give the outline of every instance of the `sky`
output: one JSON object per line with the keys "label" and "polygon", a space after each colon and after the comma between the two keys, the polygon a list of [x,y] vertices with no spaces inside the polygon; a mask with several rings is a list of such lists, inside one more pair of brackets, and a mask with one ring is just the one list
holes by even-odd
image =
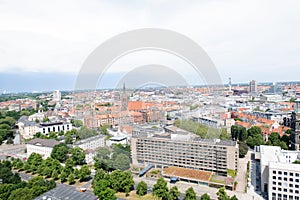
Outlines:
{"label": "sky", "polygon": [[[79,0],[52,1],[26,0],[0,0],[0,94],[4,91],[35,91],[61,89],[72,89],[78,73],[85,60],[93,50],[108,39],[121,33],[135,29],[146,28],[158,28],[172,30],[185,35],[200,45],[213,61],[224,83],[231,77],[233,82],[248,82],[253,79],[259,82],[268,81],[282,81],[299,80],[300,64],[300,14],[300,0],[192,0],[188,1],[174,0],[135,0],[131,1],[113,0],[91,0],[87,1]],[[103,87],[114,87],[122,77],[122,76],[135,68],[143,65],[158,64],[166,65],[176,70],[193,84],[202,83],[198,78],[193,76],[193,70],[188,64],[174,56],[161,52],[149,51],[133,53],[118,60],[111,65],[100,84]]]}

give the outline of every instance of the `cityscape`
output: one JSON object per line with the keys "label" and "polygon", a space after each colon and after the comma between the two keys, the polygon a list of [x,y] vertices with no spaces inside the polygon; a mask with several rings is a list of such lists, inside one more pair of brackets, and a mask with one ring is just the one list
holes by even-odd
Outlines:
{"label": "cityscape", "polygon": [[[275,3],[271,6],[265,0],[249,2],[220,1],[192,1],[189,5],[179,1],[146,1],[136,2],[100,1],[59,3],[30,1],[26,3],[18,1],[20,8],[7,1],[0,2],[0,20],[4,22],[0,27],[0,199],[7,200],[160,200],[300,200],[300,112],[299,45],[297,41],[300,3],[289,1],[284,4]],[[197,18],[203,27],[188,24]]]}

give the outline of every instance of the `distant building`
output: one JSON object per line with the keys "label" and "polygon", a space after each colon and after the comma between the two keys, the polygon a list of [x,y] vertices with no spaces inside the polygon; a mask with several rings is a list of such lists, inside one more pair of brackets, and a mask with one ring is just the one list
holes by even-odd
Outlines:
{"label": "distant building", "polygon": [[128,142],[128,137],[124,135],[123,136],[121,135],[119,136],[115,136],[110,138],[107,142],[107,146],[112,146],[114,144],[121,144],[126,145]]}
{"label": "distant building", "polygon": [[123,85],[123,90],[121,94],[121,111],[127,111],[128,109],[128,97],[126,92],[125,83]]}
{"label": "distant building", "polygon": [[[184,139],[178,136],[172,138],[172,132],[161,135],[156,135],[152,137],[147,137],[131,138],[131,145],[132,163],[135,165],[141,165],[145,166],[149,164],[155,165],[156,168],[163,168],[168,166],[172,166],[188,168],[206,171],[214,172],[220,175],[227,176],[227,169],[237,170],[239,152],[238,143],[231,141],[209,140],[205,140],[198,138],[190,138],[190,135],[183,134],[188,138]],[[179,133],[173,133],[174,134],[181,134]]]}
{"label": "distant building", "polygon": [[291,127],[292,131],[291,138],[291,143],[292,149],[299,151],[300,147],[300,101],[298,100],[296,100],[295,105],[295,110],[292,114],[291,119]]}
{"label": "distant building", "polygon": [[251,82],[250,80],[249,89],[250,94],[257,94],[258,90],[257,89],[257,84],[255,80],[252,80]]}
{"label": "distant building", "polygon": [[293,151],[281,150],[281,148],[276,146],[266,146],[262,145],[258,147],[255,147],[256,154],[255,158],[260,159],[260,176],[262,192],[268,195],[268,200],[287,199],[299,199],[300,185],[300,164],[293,164],[293,162],[300,159],[300,151]]}
{"label": "distant building", "polygon": [[61,92],[59,90],[55,90],[54,92],[53,90],[53,101],[58,101],[56,102],[61,101]]}
{"label": "distant building", "polygon": [[50,157],[52,150],[55,145],[59,144],[59,142],[53,139],[43,139],[37,138],[28,142],[26,146],[27,150],[27,157],[31,156],[30,155],[30,154],[35,153],[39,154],[45,159],[49,157]]}

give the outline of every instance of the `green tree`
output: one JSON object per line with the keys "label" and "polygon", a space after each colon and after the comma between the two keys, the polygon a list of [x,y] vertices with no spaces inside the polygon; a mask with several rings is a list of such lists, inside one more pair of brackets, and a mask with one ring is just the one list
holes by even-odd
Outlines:
{"label": "green tree", "polygon": [[45,167],[43,171],[43,175],[47,178],[51,177],[52,173],[52,171],[50,167]]}
{"label": "green tree", "polygon": [[168,200],[177,200],[179,198],[180,194],[180,192],[179,192],[177,187],[175,186],[171,188],[168,195]]}
{"label": "green tree", "polygon": [[69,150],[68,146],[66,144],[62,143],[61,143],[59,144],[58,144],[54,146],[52,151],[51,154],[51,158],[59,160],[61,162],[65,162],[67,159],[67,154]]}
{"label": "green tree", "polygon": [[98,196],[100,198],[98,199],[105,200],[115,200],[117,199],[115,193],[116,193],[113,189],[107,188],[106,189],[100,192]]}
{"label": "green tree", "polygon": [[71,173],[68,177],[68,181],[70,185],[75,183],[74,179],[74,175],[72,174]]}
{"label": "green tree", "polygon": [[9,197],[8,200],[24,200],[33,199],[32,190],[26,187],[24,188],[20,188],[13,191],[12,192]]}
{"label": "green tree", "polygon": [[66,135],[65,138],[65,143],[68,144],[73,144],[73,139],[71,135]]}
{"label": "green tree", "polygon": [[148,188],[147,184],[143,181],[141,181],[137,186],[137,194],[140,196],[145,196],[143,195],[147,194],[147,190]]}
{"label": "green tree", "polygon": [[114,168],[117,169],[122,170],[126,170],[130,168],[130,159],[127,155],[123,154],[119,154],[119,156],[118,154],[114,162]]}
{"label": "green tree", "polygon": [[74,163],[80,165],[83,164],[85,161],[85,154],[83,150],[84,149],[82,149],[79,147],[75,147],[70,150],[71,154],[71,159],[72,159],[76,162]]}
{"label": "green tree", "polygon": [[217,193],[218,199],[219,200],[230,200],[230,198],[227,194],[225,190],[225,188],[220,188]]}
{"label": "green tree", "polygon": [[66,172],[63,170],[60,176],[60,179],[62,183],[65,182],[68,176]]}
{"label": "green tree", "polygon": [[237,199],[236,195],[233,196],[229,199],[232,200],[238,200],[238,197]]}
{"label": "green tree", "polygon": [[262,131],[261,133],[261,128],[256,126],[251,127],[250,130],[249,128],[247,132],[249,137],[250,135],[252,137],[257,135],[261,135]]}
{"label": "green tree", "polygon": [[191,187],[187,189],[184,196],[185,200],[196,200],[196,194],[193,188]]}
{"label": "green tree", "polygon": [[211,200],[210,196],[206,193],[202,195],[201,194],[200,200]]}
{"label": "green tree", "polygon": [[87,165],[84,165],[80,168],[78,178],[79,176],[80,181],[86,180],[90,175],[91,173],[91,171]]}
{"label": "green tree", "polygon": [[238,142],[239,146],[239,156],[240,158],[244,158],[248,151],[248,148],[247,144],[241,141]]}
{"label": "green tree", "polygon": [[163,199],[167,199],[168,194],[168,190],[167,183],[163,178],[159,178],[156,183],[156,184],[153,185],[153,195],[157,197],[159,197]]}
{"label": "green tree", "polygon": [[58,173],[56,169],[55,168],[52,172],[51,177],[54,179],[52,180],[57,180],[58,178]]}

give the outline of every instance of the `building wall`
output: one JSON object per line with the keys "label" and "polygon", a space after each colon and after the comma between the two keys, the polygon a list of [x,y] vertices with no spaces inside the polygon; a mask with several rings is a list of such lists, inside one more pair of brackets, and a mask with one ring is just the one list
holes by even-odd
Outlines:
{"label": "building wall", "polygon": [[168,166],[174,166],[183,167],[201,170],[214,172],[223,175],[227,175],[227,169],[237,170],[238,148],[230,146],[223,146],[219,145],[188,141],[173,141],[168,139],[148,138],[132,138],[131,144],[132,150],[132,160],[133,164],[145,165],[149,164],[153,164],[158,168],[162,168]]}
{"label": "building wall", "polygon": [[[269,185],[268,188],[269,200],[286,199],[290,199],[299,200],[300,198],[300,172],[299,168],[289,169],[289,167],[281,167],[276,164],[274,164],[270,163],[269,170],[269,177],[268,181]],[[296,165],[294,164],[285,164],[288,165]]]}
{"label": "building wall", "polygon": [[25,145],[27,146],[27,157],[29,157],[31,153],[35,153],[40,154],[43,158],[44,159],[48,158],[49,156],[50,158],[51,153],[53,148],[49,147],[38,146],[29,144]]}

